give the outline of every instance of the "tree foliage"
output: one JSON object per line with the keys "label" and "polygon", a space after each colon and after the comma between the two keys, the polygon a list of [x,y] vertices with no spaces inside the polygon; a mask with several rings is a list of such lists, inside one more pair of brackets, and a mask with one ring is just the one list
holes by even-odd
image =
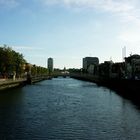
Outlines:
{"label": "tree foliage", "polygon": [[4,77],[8,77],[13,75],[16,74],[16,77],[21,77],[23,75],[28,74],[34,76],[39,76],[48,74],[48,72],[47,68],[42,67],[34,65],[27,63],[28,62],[24,59],[23,55],[15,51],[10,47],[6,45],[2,45],[4,46],[0,46],[0,76]]}
{"label": "tree foliage", "polygon": [[21,75],[23,71],[23,65],[24,65],[26,61],[23,56],[23,55],[17,52],[16,52],[11,48],[6,45],[2,46],[0,48],[0,69],[1,75],[6,76],[8,76],[14,73],[14,71],[17,75]]}

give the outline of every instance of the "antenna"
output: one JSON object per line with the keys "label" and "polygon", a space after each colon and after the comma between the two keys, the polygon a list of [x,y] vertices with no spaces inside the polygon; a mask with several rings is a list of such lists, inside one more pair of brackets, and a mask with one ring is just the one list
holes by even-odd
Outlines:
{"label": "antenna", "polygon": [[110,61],[112,61],[112,56],[110,56]]}
{"label": "antenna", "polygon": [[125,45],[122,49],[122,61],[124,61],[126,56],[126,47]]}

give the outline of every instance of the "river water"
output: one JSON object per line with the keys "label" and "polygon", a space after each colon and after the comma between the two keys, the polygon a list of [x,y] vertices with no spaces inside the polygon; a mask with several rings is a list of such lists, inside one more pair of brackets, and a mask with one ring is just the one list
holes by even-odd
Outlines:
{"label": "river water", "polygon": [[29,85],[21,88],[14,89],[7,91],[1,91],[0,98],[0,140],[140,140],[140,110],[136,109],[138,108],[128,100],[121,97],[114,92],[106,88],[100,87],[93,83],[81,81],[69,78],[56,78],[54,79],[40,82],[33,85]]}

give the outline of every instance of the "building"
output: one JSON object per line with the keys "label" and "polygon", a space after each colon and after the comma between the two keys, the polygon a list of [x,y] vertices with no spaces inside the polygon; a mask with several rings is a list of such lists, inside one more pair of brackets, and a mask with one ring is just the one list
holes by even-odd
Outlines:
{"label": "building", "polygon": [[[90,70],[94,70],[94,66],[100,65],[99,64],[99,59],[96,57],[87,57],[83,58],[83,70],[84,72],[91,71],[89,72],[91,73],[95,73],[94,72],[90,72],[92,71]],[[91,65],[92,65],[92,66],[91,67]],[[88,71],[88,69],[89,69],[89,70]]]}
{"label": "building", "polygon": [[140,79],[140,55],[134,54],[136,55],[130,55],[130,56],[125,58],[125,62],[126,72],[125,70],[126,74],[126,78],[129,79]]}
{"label": "building", "polygon": [[93,75],[94,73],[95,66],[92,64],[90,65],[89,66],[87,70],[88,73]]}
{"label": "building", "polygon": [[111,69],[113,62],[111,61],[104,61],[104,63],[101,63],[99,66],[99,76],[105,78],[110,78],[111,74]]}
{"label": "building", "polygon": [[125,62],[116,62],[118,63],[113,63],[111,66],[111,76],[110,74],[111,78],[124,79],[125,77]]}
{"label": "building", "polygon": [[50,74],[53,70],[53,58],[48,58],[48,70]]}

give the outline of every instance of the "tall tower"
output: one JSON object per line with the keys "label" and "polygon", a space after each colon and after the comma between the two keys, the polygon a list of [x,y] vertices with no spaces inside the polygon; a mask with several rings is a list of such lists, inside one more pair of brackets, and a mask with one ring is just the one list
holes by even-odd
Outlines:
{"label": "tall tower", "polygon": [[53,70],[53,58],[48,58],[48,70],[50,74]]}
{"label": "tall tower", "polygon": [[122,61],[124,61],[126,56],[126,47],[125,45],[122,49]]}

